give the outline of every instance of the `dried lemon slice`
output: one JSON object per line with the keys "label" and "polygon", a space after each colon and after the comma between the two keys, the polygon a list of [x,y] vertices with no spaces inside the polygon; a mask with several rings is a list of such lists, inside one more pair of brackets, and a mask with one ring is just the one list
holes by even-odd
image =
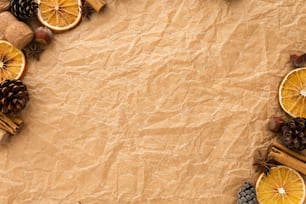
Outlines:
{"label": "dried lemon slice", "polygon": [[37,2],[39,6],[37,16],[40,22],[47,27],[55,31],[63,31],[68,30],[74,27],[80,22],[81,18],[81,0],[38,0],[38,2]]}
{"label": "dried lemon slice", "polygon": [[288,73],[284,78],[279,88],[279,102],[283,110],[291,116],[294,117],[306,117],[306,68],[298,68],[300,69],[295,69]]}
{"label": "dried lemon slice", "polygon": [[267,175],[261,174],[257,181],[256,186],[256,191],[257,199],[260,204],[303,204],[305,197],[305,185],[303,179],[298,172],[288,167],[284,166],[276,166],[278,167],[273,167]]}
{"label": "dried lemon slice", "polygon": [[25,70],[26,61],[23,52],[8,42],[3,40],[0,40],[0,82],[6,79],[20,79],[23,74]]}

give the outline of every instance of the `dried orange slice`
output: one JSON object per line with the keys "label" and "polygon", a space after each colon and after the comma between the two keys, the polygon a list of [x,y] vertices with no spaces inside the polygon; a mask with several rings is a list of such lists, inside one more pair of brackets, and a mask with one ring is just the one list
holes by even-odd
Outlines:
{"label": "dried orange slice", "polygon": [[306,68],[298,68],[300,69],[295,69],[288,73],[284,78],[279,88],[279,102],[283,110],[288,114],[293,117],[306,117]]}
{"label": "dried orange slice", "polygon": [[40,22],[47,27],[55,31],[63,31],[68,30],[74,27],[80,22],[81,18],[81,0],[38,0],[38,2],[37,2],[39,6],[37,16]]}
{"label": "dried orange slice", "polygon": [[8,42],[3,40],[0,40],[0,82],[6,79],[20,79],[23,74],[25,70],[26,62],[25,56],[24,56],[23,52]]}
{"label": "dried orange slice", "polygon": [[278,167],[273,167],[267,175],[261,174],[257,181],[256,186],[256,191],[257,199],[260,204],[303,204],[305,197],[305,184],[303,179],[300,174],[296,171],[288,167],[284,166],[276,166]]}

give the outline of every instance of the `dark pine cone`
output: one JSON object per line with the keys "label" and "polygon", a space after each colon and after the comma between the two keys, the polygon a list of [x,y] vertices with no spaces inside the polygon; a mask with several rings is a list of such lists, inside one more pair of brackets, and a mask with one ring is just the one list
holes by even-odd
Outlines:
{"label": "dark pine cone", "polygon": [[301,151],[304,149],[306,149],[306,119],[304,118],[299,117],[297,118],[293,118],[287,121],[282,127],[282,141],[288,148],[292,150]]}
{"label": "dark pine cone", "polygon": [[10,5],[10,10],[13,15],[20,20],[26,20],[30,19],[36,15],[38,7],[38,4],[33,0],[11,0]]}
{"label": "dark pine cone", "polygon": [[257,201],[255,189],[254,185],[248,182],[245,182],[243,186],[241,188],[237,194],[237,204],[257,204]]}
{"label": "dark pine cone", "polygon": [[6,114],[15,113],[16,113],[22,110],[26,105],[29,99],[27,88],[23,83],[22,81],[18,80],[4,80],[0,85],[0,111]]}

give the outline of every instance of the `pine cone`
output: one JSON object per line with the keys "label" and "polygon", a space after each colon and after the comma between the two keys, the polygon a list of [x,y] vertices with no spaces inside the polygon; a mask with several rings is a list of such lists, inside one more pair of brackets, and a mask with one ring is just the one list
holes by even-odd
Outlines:
{"label": "pine cone", "polygon": [[297,118],[293,118],[286,122],[282,127],[282,138],[281,136],[282,141],[288,148],[292,150],[301,151],[304,149],[306,149],[306,119],[304,118],[299,117]]}
{"label": "pine cone", "polygon": [[6,114],[15,113],[16,113],[20,111],[25,108],[27,101],[28,103],[29,97],[27,89],[27,88],[23,83],[22,81],[18,80],[4,80],[0,85],[0,111]]}
{"label": "pine cone", "polygon": [[37,12],[38,4],[33,0],[11,0],[10,6],[10,10],[13,15],[20,20],[26,20],[30,19],[35,16]]}
{"label": "pine cone", "polygon": [[241,188],[237,194],[237,204],[257,204],[257,202],[256,193],[254,185],[248,182],[245,182],[243,186]]}

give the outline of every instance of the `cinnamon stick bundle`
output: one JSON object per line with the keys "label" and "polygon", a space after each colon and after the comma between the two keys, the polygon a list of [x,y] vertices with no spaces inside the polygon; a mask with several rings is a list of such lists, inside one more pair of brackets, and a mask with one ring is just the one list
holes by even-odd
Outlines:
{"label": "cinnamon stick bundle", "polygon": [[279,143],[275,142],[273,142],[272,145],[272,147],[274,147],[294,157],[304,162],[306,162],[306,156],[293,151],[289,149],[283,145]]}
{"label": "cinnamon stick bundle", "polygon": [[94,8],[95,11],[98,12],[102,9],[102,7],[106,5],[106,4],[105,0],[86,0],[87,4],[88,2],[92,8]]}
{"label": "cinnamon stick bundle", "polygon": [[270,150],[268,153],[269,158],[271,158],[275,160],[280,163],[290,167],[296,170],[305,175],[306,175],[306,156],[297,153],[292,151],[278,143],[273,143],[271,146]]}
{"label": "cinnamon stick bundle", "polygon": [[15,135],[20,132],[20,131],[24,124],[22,120],[16,117],[8,116],[0,112],[0,143],[2,144],[6,143],[7,140],[10,135]]}

